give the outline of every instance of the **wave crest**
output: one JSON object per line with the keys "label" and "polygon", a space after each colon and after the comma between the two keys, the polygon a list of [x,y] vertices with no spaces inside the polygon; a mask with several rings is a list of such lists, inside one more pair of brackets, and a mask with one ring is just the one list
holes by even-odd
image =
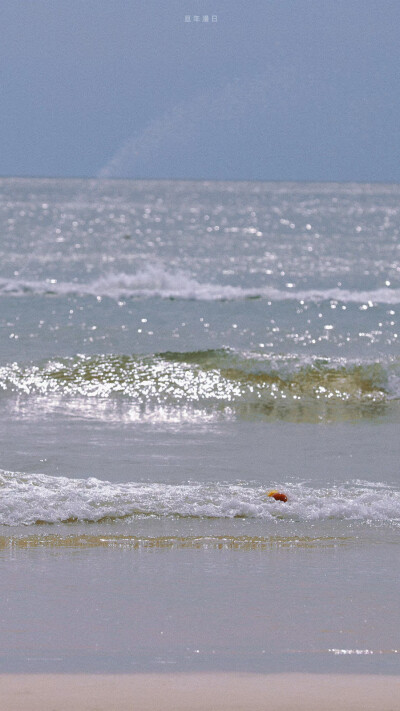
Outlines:
{"label": "wave crest", "polygon": [[392,288],[383,288],[366,291],[347,290],[338,288],[302,290],[296,291],[292,289],[283,290],[267,285],[252,288],[214,283],[201,283],[192,276],[182,271],[169,271],[161,265],[150,264],[133,274],[119,273],[110,273],[87,283],[63,282],[54,279],[32,280],[0,279],[0,295],[22,296],[31,294],[40,295],[66,296],[70,295],[107,297],[112,299],[129,298],[147,299],[152,298],[212,301],[224,301],[265,298],[274,301],[296,300],[308,302],[320,302],[332,300],[348,303],[370,303],[400,304],[400,289]]}
{"label": "wave crest", "polygon": [[63,400],[68,409],[75,401],[82,415],[92,401],[90,416],[108,417],[111,408],[129,408],[131,419],[157,419],[157,411],[173,421],[176,413],[197,414],[197,420],[228,417],[287,419],[294,421],[311,421],[347,419],[380,415],[399,398],[399,364],[398,360],[364,363],[347,361],[343,359],[302,358],[293,356],[261,355],[220,349],[187,353],[169,352],[144,356],[121,356],[105,355],[55,359],[42,363],[24,366],[17,363],[0,367],[0,391],[8,398],[15,396],[43,398],[50,409],[52,400],[60,407]]}
{"label": "wave crest", "polygon": [[216,483],[189,483],[177,485],[158,483],[113,483],[92,478],[76,479],[38,474],[19,473],[0,470],[0,524],[9,526],[41,524],[45,523],[102,522],[123,518],[128,520],[146,516],[204,518],[250,518],[270,520],[311,521],[332,519],[400,523],[400,492],[383,484],[371,484],[367,482],[358,482],[316,489],[303,484],[281,484],[288,497],[288,503],[277,502],[267,496],[267,485]]}

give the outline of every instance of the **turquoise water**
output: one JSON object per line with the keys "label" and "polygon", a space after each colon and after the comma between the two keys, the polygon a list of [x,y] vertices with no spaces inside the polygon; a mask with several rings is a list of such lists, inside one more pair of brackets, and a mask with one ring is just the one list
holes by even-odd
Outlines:
{"label": "turquoise water", "polygon": [[[164,668],[335,669],[393,671],[397,658],[397,552],[400,518],[398,463],[400,368],[398,321],[400,286],[398,186],[364,185],[2,179],[0,198],[0,448],[0,564],[4,569],[1,586],[9,605],[0,626],[10,645],[0,662],[6,669],[96,669]],[[271,488],[286,492],[287,504],[267,497]],[[161,627],[170,619],[169,644],[161,643]],[[119,631],[125,620],[134,640],[129,645]],[[115,600],[132,600],[128,617]],[[147,592],[132,598],[130,592],[137,585]],[[40,622],[32,620],[31,607],[40,610]]]}

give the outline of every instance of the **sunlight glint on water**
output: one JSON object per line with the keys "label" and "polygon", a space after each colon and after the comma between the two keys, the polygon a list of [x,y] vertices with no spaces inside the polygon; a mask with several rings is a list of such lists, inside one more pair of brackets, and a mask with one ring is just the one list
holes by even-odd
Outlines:
{"label": "sunlight glint on water", "polygon": [[[399,186],[360,185],[0,179],[0,557],[4,568],[2,597],[8,604],[0,632],[15,645],[0,668],[57,670],[58,658],[63,669],[153,669],[172,662],[180,669],[220,668],[262,670],[302,668],[389,671],[398,641],[398,539],[400,518],[399,459],[400,331]],[[38,616],[52,613],[61,634],[47,636],[46,618],[38,625],[27,612],[34,598]],[[267,497],[272,488],[286,493],[287,503]],[[82,616],[79,605],[86,595],[95,602]],[[54,662],[31,662],[48,654]],[[69,629],[61,622],[69,609]]]}

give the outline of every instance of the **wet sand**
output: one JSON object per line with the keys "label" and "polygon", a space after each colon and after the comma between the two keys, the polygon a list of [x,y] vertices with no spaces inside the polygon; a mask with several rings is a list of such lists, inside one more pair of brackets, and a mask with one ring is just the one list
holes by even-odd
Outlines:
{"label": "wet sand", "polygon": [[128,674],[124,675],[64,674],[0,674],[0,696],[3,708],[9,711],[71,711],[133,711],[212,711],[334,711],[400,711],[400,676],[388,675],[283,674],[217,673],[183,674]]}

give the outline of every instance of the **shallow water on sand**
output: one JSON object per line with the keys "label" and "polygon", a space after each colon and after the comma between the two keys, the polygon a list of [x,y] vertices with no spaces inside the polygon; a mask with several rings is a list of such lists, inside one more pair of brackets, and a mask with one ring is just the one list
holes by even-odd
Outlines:
{"label": "shallow water on sand", "polygon": [[264,547],[245,546],[236,550],[221,548],[190,550],[178,544],[166,548],[120,545],[117,540],[113,547],[100,548],[87,540],[83,548],[71,541],[71,547],[35,547],[1,550],[1,564],[3,572],[0,583],[3,605],[0,627],[3,640],[8,640],[0,656],[0,671],[182,671],[186,670],[295,671],[370,672],[398,673],[399,629],[397,610],[400,602],[397,582],[399,574],[398,558],[383,545],[355,546],[352,542],[328,546],[297,543],[293,546],[277,543]]}

